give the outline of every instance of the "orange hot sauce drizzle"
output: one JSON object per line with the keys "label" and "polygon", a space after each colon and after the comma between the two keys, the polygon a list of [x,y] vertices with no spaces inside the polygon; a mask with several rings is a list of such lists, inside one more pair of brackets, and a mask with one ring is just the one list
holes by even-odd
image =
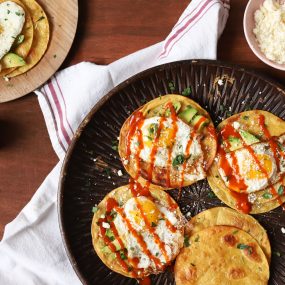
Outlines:
{"label": "orange hot sauce drizzle", "polygon": [[178,196],[180,199],[181,195],[182,189],[184,183],[185,169],[186,171],[187,162],[187,158],[190,154],[190,151],[194,136],[195,136],[197,131],[202,123],[207,119],[203,117],[196,123],[196,124],[193,129],[194,130],[190,133],[190,137],[187,143],[186,149],[185,152],[185,160],[182,165],[181,177],[180,182],[179,192]]}
{"label": "orange hot sauce drizzle", "polygon": [[167,176],[166,183],[167,187],[171,187],[171,183],[170,172],[172,164],[172,157],[173,145],[174,145],[173,141],[175,140],[178,129],[177,121],[177,117],[176,112],[173,106],[172,102],[171,101],[168,105],[169,109],[170,109],[173,126],[170,131],[169,135],[168,140],[172,146],[168,148],[168,152],[167,171]]}
{"label": "orange hot sauce drizzle", "polygon": [[[234,152],[231,152],[230,155],[232,159],[232,166],[230,166],[230,165],[226,158],[226,154],[224,150],[225,149],[220,148],[219,151],[221,164],[220,164],[225,173],[229,180],[229,184],[230,188],[235,189],[239,192],[243,192],[241,191],[247,189],[247,185],[245,184],[244,179],[240,176],[240,172],[238,164],[237,159]],[[226,145],[226,147],[229,147],[229,143],[228,140],[230,136],[236,137],[240,137],[238,132],[230,125],[226,125],[221,132],[221,134],[222,138]]]}
{"label": "orange hot sauce drizzle", "polygon": [[[278,150],[278,147],[275,141],[273,140],[272,139],[272,135],[271,137],[270,133],[265,125],[265,119],[264,115],[260,115],[259,118],[259,123],[261,128],[269,142],[271,150],[273,151],[275,161],[276,161],[278,171],[280,169],[279,166],[280,162],[277,154]],[[271,183],[269,184],[271,191],[272,195],[277,198],[277,200],[281,207],[284,203],[276,191],[273,185]],[[267,179],[269,179],[268,174],[265,169],[261,166],[260,168],[265,175],[266,175]],[[283,206],[284,211],[285,209],[285,207]],[[282,176],[280,180],[282,181]]]}
{"label": "orange hot sauce drizzle", "polygon": [[155,243],[157,244],[163,255],[167,263],[169,262],[169,258],[166,251],[165,246],[166,245],[162,242],[161,241],[159,237],[156,233],[155,231],[155,227],[152,227],[149,222],[141,206],[141,205],[137,199],[138,198],[135,198],[136,204],[139,210],[144,222],[146,226],[146,229],[153,235]]}
{"label": "orange hot sauce drizzle", "polygon": [[[125,271],[129,271],[129,267],[127,263],[122,258],[120,254],[116,249],[116,247],[106,235],[106,229],[102,226],[103,222],[109,223],[114,235],[115,239],[117,239],[121,247],[124,248],[124,245],[118,234],[118,233],[113,222],[109,222],[108,219],[112,218],[108,215],[103,219],[99,219],[100,226],[99,224],[100,233],[105,243],[113,253],[115,253],[117,259],[122,267]],[[112,198],[107,199],[106,208],[106,213],[110,213],[112,209],[114,209],[118,204],[116,200]],[[134,272],[130,274],[134,277],[136,276]]]}
{"label": "orange hot sauce drizzle", "polygon": [[125,141],[126,147],[126,159],[128,160],[130,159],[131,151],[131,142],[133,137],[137,134],[138,140],[138,145],[137,150],[134,157],[137,171],[136,170],[135,180],[136,178],[137,180],[140,175],[140,155],[141,151],[144,147],[143,138],[141,128],[143,124],[144,120],[144,117],[142,112],[138,111],[131,117],[129,125],[129,130],[126,137],[126,143]]}
{"label": "orange hot sauce drizzle", "polygon": [[142,249],[145,254],[154,262],[156,267],[159,268],[163,268],[163,267],[160,261],[157,257],[153,256],[147,247],[147,245],[144,240],[142,236],[139,234],[137,232],[132,226],[130,220],[124,215],[123,210],[123,209],[116,207],[116,211],[120,214],[126,223],[127,227],[129,231],[136,239],[138,243]]}
{"label": "orange hot sauce drizzle", "polygon": [[159,124],[156,135],[154,140],[152,150],[151,148],[150,159],[150,164],[148,170],[148,182],[152,181],[153,168],[154,168],[155,157],[158,149],[158,144],[161,131],[163,127],[163,124],[166,119],[165,117],[161,117],[159,123]]}
{"label": "orange hot sauce drizzle", "polygon": [[[233,167],[231,167],[226,157],[226,153],[224,149],[220,146],[218,151],[220,159],[220,166],[223,170],[225,174],[228,178],[230,187],[238,190],[246,189],[247,187],[244,181],[240,176],[237,180],[236,174],[239,176],[239,169],[235,155],[231,152],[231,156],[233,163]],[[250,212],[252,207],[250,202],[248,200],[248,193],[240,193],[230,190],[231,195],[236,201],[236,205],[237,209],[247,214]],[[239,137],[239,135],[233,127],[229,123],[221,130],[220,134],[227,147],[229,147],[228,139],[230,136]]]}
{"label": "orange hot sauce drizzle", "polygon": [[272,138],[272,137],[269,132],[266,126],[265,125],[265,119],[264,115],[260,115],[259,118],[259,124],[262,130],[269,142],[271,150],[273,151],[274,157],[277,165],[277,169],[279,170],[279,166],[280,162],[278,156],[278,148],[277,144]]}

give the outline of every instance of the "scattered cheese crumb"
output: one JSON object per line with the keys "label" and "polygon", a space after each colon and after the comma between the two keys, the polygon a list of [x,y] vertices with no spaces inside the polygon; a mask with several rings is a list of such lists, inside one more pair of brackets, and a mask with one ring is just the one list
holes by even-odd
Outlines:
{"label": "scattered cheese crumb", "polygon": [[3,79],[7,82],[9,82],[10,79],[6,76],[3,76]]}
{"label": "scattered cheese crumb", "polygon": [[107,229],[110,228],[110,224],[108,223],[102,222],[102,227]]}
{"label": "scattered cheese crumb", "polygon": [[253,31],[259,44],[260,49],[265,55],[268,59],[280,64],[285,64],[285,5],[279,5],[278,1],[272,0],[265,0],[262,6],[256,11],[254,15],[255,23],[255,27]]}
{"label": "scattered cheese crumb", "polygon": [[285,228],[283,227],[282,226],[281,231],[284,235],[285,233]]}
{"label": "scattered cheese crumb", "polygon": [[254,203],[257,198],[256,194],[252,193],[251,192],[248,196],[248,200],[250,203]]}
{"label": "scattered cheese crumb", "polygon": [[236,130],[240,128],[240,123],[236,121],[232,123],[234,124],[233,125],[234,129],[236,129]]}
{"label": "scattered cheese crumb", "polygon": [[121,170],[118,170],[117,174],[119,175],[117,176],[123,176],[123,174]]}
{"label": "scattered cheese crumb", "polygon": [[217,81],[218,85],[222,86],[223,85],[223,81],[224,80],[220,79]]}

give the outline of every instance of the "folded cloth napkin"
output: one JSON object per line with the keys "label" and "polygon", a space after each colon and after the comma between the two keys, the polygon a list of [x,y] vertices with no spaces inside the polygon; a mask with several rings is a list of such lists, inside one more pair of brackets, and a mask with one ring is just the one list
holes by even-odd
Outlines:
{"label": "folded cloth napkin", "polygon": [[164,63],[180,60],[197,58],[202,59],[215,59],[218,39],[224,29],[228,16],[230,6],[228,0],[193,0],[186,9],[169,35],[164,41],[123,58],[105,66],[101,66],[86,62],[81,63],[59,72],[50,79],[48,83],[35,92],[38,96],[39,103],[42,110],[53,147],[60,160],[30,201],[13,221],[6,226],[3,238],[0,244],[0,284],[27,284],[80,284],[79,278],[75,274],[68,260],[60,235],[57,214],[57,193],[60,171],[65,154],[75,131],[80,123],[98,100],[115,86],[129,77],[145,69]]}

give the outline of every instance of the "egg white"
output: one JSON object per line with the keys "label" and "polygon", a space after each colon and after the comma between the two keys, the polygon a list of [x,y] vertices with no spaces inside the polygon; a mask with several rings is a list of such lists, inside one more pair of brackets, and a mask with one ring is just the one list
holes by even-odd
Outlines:
{"label": "egg white", "polygon": [[[184,225],[184,221],[173,212],[163,205],[155,201],[155,203],[160,212],[164,214],[165,216],[177,229],[176,233],[171,232],[166,225],[166,220],[158,220],[155,228],[155,232],[158,236],[161,242],[165,244],[165,248],[168,257],[171,261],[176,257],[182,245],[180,240],[184,238],[181,229]],[[151,268],[155,272],[157,269],[155,263],[145,254],[135,238],[129,230],[124,219],[121,215],[117,215],[114,221],[117,230],[124,244],[128,251],[128,258],[139,258],[138,267],[144,269]],[[132,210],[136,209],[136,203],[134,198],[130,198],[124,206],[124,211],[132,226],[142,237],[152,255],[157,258],[163,263],[167,262],[159,247],[155,242],[153,234],[146,230],[145,226],[143,221],[138,225],[134,220],[131,214],[130,214]],[[145,197],[139,197],[141,203]]]}
{"label": "egg white", "polygon": [[[185,178],[189,180],[197,179],[201,179],[205,177],[205,172],[203,166],[203,153],[200,142],[199,138],[199,134],[196,133],[193,138],[190,149],[190,157],[187,161],[187,167],[194,163],[193,162],[198,160],[197,167],[193,173],[185,173]],[[175,139],[175,142],[172,148],[171,161],[176,157],[181,154],[186,155],[186,148],[191,134],[193,130],[193,127],[187,124],[178,118],[177,121],[177,126],[178,128]],[[141,128],[143,138],[144,142],[144,147],[140,153],[140,158],[146,162],[150,162],[150,155],[153,147],[153,143],[147,143],[149,134],[149,128],[151,124],[155,124],[159,125],[161,117],[152,117],[144,120],[144,122]],[[154,167],[167,167],[168,163],[168,149],[163,146],[159,146],[156,153],[154,163]],[[135,135],[131,142],[131,157],[133,157],[136,152],[138,148],[138,137]],[[163,129],[168,129],[173,128],[173,121],[171,118],[167,118],[163,124]],[[175,168],[181,171],[182,169],[182,165],[179,165]]]}
{"label": "egg white", "polygon": [[0,33],[0,61],[3,57],[3,56],[9,52],[16,38],[21,32],[23,28],[25,21],[25,12],[23,8],[17,4],[11,1],[7,1],[0,4],[0,28],[1,32]]}
{"label": "egg white", "polygon": [[[249,193],[255,192],[264,189],[270,185],[275,183],[279,181],[282,173],[285,173],[285,162],[284,158],[280,158],[279,168],[279,172],[277,172],[277,162],[275,161],[274,154],[268,142],[264,143],[259,143],[251,145],[251,147],[255,154],[263,154],[267,156],[270,160],[272,164],[272,172],[268,173],[268,177],[251,179],[246,178],[246,172],[248,168],[259,170],[259,168],[257,164],[252,157],[249,151],[244,148],[237,150],[233,152],[237,159],[240,175],[238,176],[242,178],[247,186],[246,192]],[[221,167],[218,168],[221,177],[226,185],[228,186],[229,184],[228,178]],[[226,158],[231,166],[233,165],[232,159],[229,153],[226,154]],[[283,143],[283,138],[281,137],[278,139]]]}

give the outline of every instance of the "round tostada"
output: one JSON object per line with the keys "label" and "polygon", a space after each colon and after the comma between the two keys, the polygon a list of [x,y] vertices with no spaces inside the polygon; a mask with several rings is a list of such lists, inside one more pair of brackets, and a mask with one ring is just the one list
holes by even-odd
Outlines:
{"label": "round tostada", "polygon": [[[34,0],[0,0],[0,71],[0,76],[10,78],[25,73],[38,63],[46,51],[48,45],[50,32],[48,19],[42,7]],[[3,30],[1,34],[1,29]]]}
{"label": "round tostada", "polygon": [[185,236],[191,236],[206,228],[219,225],[230,226],[237,228],[233,232],[234,234],[238,232],[238,230],[242,230],[246,232],[252,236],[258,243],[267,257],[268,263],[270,263],[271,257],[271,247],[269,239],[266,231],[255,218],[249,215],[238,212],[237,211],[227,207],[216,207],[201,212],[195,216],[191,218],[189,222],[185,225]]}
{"label": "round tostada", "polygon": [[268,112],[260,110],[253,110],[234,115],[220,123],[218,127],[218,150],[217,157],[211,167],[207,178],[210,185],[215,194],[225,203],[231,207],[245,213],[261,213],[269,211],[283,204],[285,200],[284,190],[285,164],[285,121],[274,115]]}
{"label": "round tostada", "polygon": [[187,244],[182,250],[176,260],[174,270],[176,285],[215,285],[220,284],[251,285],[264,285],[268,284],[269,276],[269,266],[265,255],[255,239],[243,230],[238,230],[234,227],[228,226],[212,226],[204,229],[192,235]]}
{"label": "round tostada", "polygon": [[167,192],[155,189],[148,189],[135,182],[131,182],[129,185],[123,186],[116,189],[109,193],[99,204],[96,208],[91,227],[92,239],[95,250],[102,261],[112,270],[125,276],[135,278],[143,278],[151,274],[157,274],[163,271],[176,257],[183,246],[184,238],[184,230],[185,220],[177,204]]}
{"label": "round tostada", "polygon": [[141,182],[160,186],[164,189],[175,188],[191,185],[193,183],[206,177],[206,173],[215,158],[217,146],[216,136],[213,123],[209,115],[202,107],[192,100],[184,96],[176,95],[166,95],[155,99],[147,103],[135,111],[124,123],[120,131],[119,146],[119,153],[124,166],[131,177]]}

